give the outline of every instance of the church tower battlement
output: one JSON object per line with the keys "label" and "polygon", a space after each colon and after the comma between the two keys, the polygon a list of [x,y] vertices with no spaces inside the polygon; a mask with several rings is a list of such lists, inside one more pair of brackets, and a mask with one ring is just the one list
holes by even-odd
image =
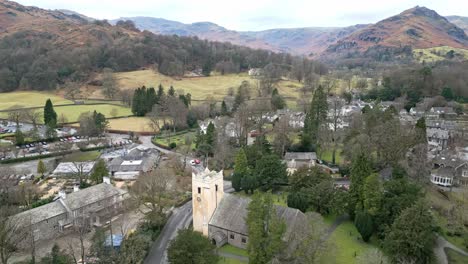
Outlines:
{"label": "church tower battlement", "polygon": [[203,172],[192,172],[192,194],[193,216],[193,229],[204,234],[202,235],[208,236],[208,225],[210,220],[224,195],[224,188],[223,171],[218,172],[209,170],[207,167]]}

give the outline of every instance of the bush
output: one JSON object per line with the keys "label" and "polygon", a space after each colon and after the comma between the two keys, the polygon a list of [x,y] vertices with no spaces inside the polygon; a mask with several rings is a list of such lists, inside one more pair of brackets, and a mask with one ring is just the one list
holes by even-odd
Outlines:
{"label": "bush", "polygon": [[48,197],[47,198],[38,200],[32,203],[31,206],[33,208],[34,208],[50,203],[54,200],[54,196],[53,195]]}
{"label": "bush", "polygon": [[177,146],[178,145],[174,142],[172,142],[169,144],[169,148],[171,149],[175,149]]}

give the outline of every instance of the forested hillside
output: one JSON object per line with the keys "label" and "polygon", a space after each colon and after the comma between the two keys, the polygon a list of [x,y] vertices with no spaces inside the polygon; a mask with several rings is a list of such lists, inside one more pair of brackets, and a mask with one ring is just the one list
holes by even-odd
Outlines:
{"label": "forested hillside", "polygon": [[[12,2],[1,0],[0,5],[1,10],[0,21],[0,81],[0,92],[11,91],[19,88],[43,90],[55,89],[58,84],[68,81],[83,82],[87,80],[91,73],[107,68],[117,71],[128,71],[146,67],[153,67],[163,74],[173,76],[183,75],[185,71],[200,69],[207,75],[214,69],[224,73],[234,73],[257,67],[263,67],[270,63],[281,65],[287,70],[293,59],[291,55],[274,53],[270,51],[259,50],[233,45],[229,43],[210,42],[191,37],[163,36],[147,32],[141,32],[130,22],[120,22],[115,27],[104,21],[95,21],[91,23],[83,19],[68,16],[58,11],[48,11],[37,8],[24,7]],[[27,23],[22,21],[21,16],[28,17]],[[46,21],[48,26],[44,27]]]}

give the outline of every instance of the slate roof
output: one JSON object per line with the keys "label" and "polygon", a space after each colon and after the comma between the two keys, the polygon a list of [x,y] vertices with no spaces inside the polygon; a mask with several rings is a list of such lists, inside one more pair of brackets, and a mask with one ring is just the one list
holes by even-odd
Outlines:
{"label": "slate roof", "polygon": [[439,129],[435,128],[428,128],[430,129],[426,129],[427,137],[431,138],[444,139],[448,139],[449,137],[449,132],[446,130]]}
{"label": "slate roof", "polygon": [[69,210],[75,210],[82,207],[119,194],[125,194],[126,192],[113,186],[110,184],[103,183],[65,195],[66,199],[60,199],[45,205],[22,212],[13,216],[14,221],[20,221],[27,225],[29,224],[29,219],[31,219],[31,224],[35,224],[45,220],[65,213]]}
{"label": "slate roof", "polygon": [[66,208],[58,201],[54,201],[54,202],[38,207],[22,212],[17,214],[12,217],[13,221],[18,221],[28,225],[30,220],[32,225],[40,222],[62,214],[67,213]]}
{"label": "slate roof", "polygon": [[452,167],[442,167],[433,171],[432,174],[435,175],[443,177],[452,178],[455,176],[455,169]]}
{"label": "slate roof", "polygon": [[[232,231],[244,235],[248,235],[248,228],[246,223],[247,213],[247,207],[251,200],[248,198],[241,197],[231,194],[225,193],[222,199],[209,223],[209,225]],[[305,215],[299,210],[287,207],[280,206],[276,206],[277,215],[284,220],[288,228],[286,232],[285,236],[289,236],[292,228],[297,224],[305,220]]]}
{"label": "slate roof", "polygon": [[315,152],[287,152],[284,157],[285,160],[313,160],[317,159],[317,156]]}
{"label": "slate roof", "polygon": [[86,174],[90,173],[93,169],[95,164],[95,162],[61,162],[56,168],[53,173],[54,175],[75,174],[79,172],[81,169],[82,173]]}
{"label": "slate roof", "polygon": [[[157,158],[159,154],[158,150],[150,149],[146,149],[139,146],[129,151],[120,157],[114,158],[109,164],[109,168],[111,172],[116,172],[120,171],[122,172],[141,171],[145,172],[149,171],[152,167],[154,162]],[[130,162],[128,161],[134,161],[134,165]]]}
{"label": "slate roof", "polygon": [[81,191],[71,193],[66,196],[65,202],[71,210],[75,210],[82,207],[116,195],[122,194],[126,193],[122,190],[117,188],[110,184],[103,183],[96,185],[80,190]]}

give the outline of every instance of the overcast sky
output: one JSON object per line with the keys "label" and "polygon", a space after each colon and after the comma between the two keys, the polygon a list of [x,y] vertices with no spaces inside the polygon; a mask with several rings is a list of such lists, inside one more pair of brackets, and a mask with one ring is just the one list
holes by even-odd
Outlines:
{"label": "overcast sky", "polygon": [[35,6],[48,9],[69,9],[97,19],[113,19],[121,17],[148,16],[168,19],[188,23],[204,21],[209,21],[234,30],[262,30],[272,28],[322,26],[347,26],[362,23],[372,23],[401,12],[416,5],[425,6],[436,11],[442,15],[455,15],[468,16],[468,0],[333,0],[193,0],[61,0],[16,0],[22,4]]}

